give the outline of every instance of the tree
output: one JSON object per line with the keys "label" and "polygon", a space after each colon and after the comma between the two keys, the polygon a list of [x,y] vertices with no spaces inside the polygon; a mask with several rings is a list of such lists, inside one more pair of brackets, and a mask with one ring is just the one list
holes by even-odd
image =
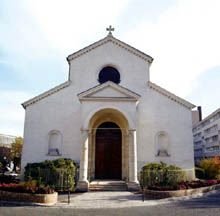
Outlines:
{"label": "tree", "polygon": [[16,137],[14,142],[11,145],[10,157],[11,159],[14,163],[15,167],[18,166],[16,167],[20,167],[21,159],[22,150],[23,142],[23,138],[21,137]]}
{"label": "tree", "polygon": [[208,179],[213,179],[220,178],[220,157],[218,156],[215,157],[201,160],[199,166],[200,164],[200,166],[205,172],[205,177]]}

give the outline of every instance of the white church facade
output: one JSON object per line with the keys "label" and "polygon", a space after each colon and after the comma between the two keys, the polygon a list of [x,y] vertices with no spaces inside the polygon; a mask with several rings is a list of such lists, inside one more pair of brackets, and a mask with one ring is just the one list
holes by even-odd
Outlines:
{"label": "white church facade", "polygon": [[190,178],[194,178],[194,163],[191,110],[194,105],[160,87],[149,80],[149,68],[153,60],[150,56],[113,37],[110,30],[108,36],[68,56],[67,60],[69,64],[69,76],[68,81],[23,103],[25,110],[24,142],[22,158],[22,170],[29,163],[60,158],[70,158],[80,163],[80,169],[78,186],[79,190],[88,190],[90,181],[96,179],[116,179],[125,181],[130,189],[138,188],[138,174],[143,165],[149,162],[158,162],[162,161],[169,164],[174,164],[184,169],[188,169]]}

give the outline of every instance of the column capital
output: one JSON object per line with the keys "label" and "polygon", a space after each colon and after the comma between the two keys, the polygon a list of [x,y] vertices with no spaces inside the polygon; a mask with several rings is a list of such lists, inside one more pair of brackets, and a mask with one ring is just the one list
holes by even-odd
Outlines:
{"label": "column capital", "polygon": [[80,131],[83,132],[88,132],[90,130],[86,128],[81,128]]}
{"label": "column capital", "polygon": [[94,133],[93,132],[93,130],[92,129],[88,129],[82,128],[80,129],[81,133],[90,134]]}
{"label": "column capital", "polygon": [[132,136],[135,131],[136,133],[136,129],[127,129],[126,132],[127,137],[128,136]]}

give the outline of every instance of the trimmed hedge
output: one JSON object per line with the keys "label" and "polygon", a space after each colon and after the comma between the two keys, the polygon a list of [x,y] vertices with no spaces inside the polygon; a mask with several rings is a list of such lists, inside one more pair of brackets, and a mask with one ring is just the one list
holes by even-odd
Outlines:
{"label": "trimmed hedge", "polygon": [[140,182],[143,188],[144,187],[160,186],[167,187],[176,187],[180,181],[185,181],[185,172],[180,168],[174,165],[168,165],[162,162],[159,163],[149,163],[147,164],[143,167],[142,168],[140,175]]}
{"label": "trimmed hedge", "polygon": [[60,159],[53,160],[51,161],[47,160],[43,162],[37,163],[28,163],[25,168],[25,174],[24,172],[25,179],[26,181],[35,180],[36,180],[39,185],[48,185],[53,188],[60,191],[65,191],[69,189],[73,191],[75,186],[77,169],[77,165],[73,160],[69,159],[60,158]]}

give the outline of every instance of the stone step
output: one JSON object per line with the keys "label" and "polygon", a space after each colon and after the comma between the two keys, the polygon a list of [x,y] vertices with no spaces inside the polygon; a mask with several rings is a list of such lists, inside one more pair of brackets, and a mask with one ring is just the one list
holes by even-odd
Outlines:
{"label": "stone step", "polygon": [[95,180],[97,181],[92,181],[89,186],[89,191],[127,191],[127,186],[125,182],[123,181],[99,181]]}

